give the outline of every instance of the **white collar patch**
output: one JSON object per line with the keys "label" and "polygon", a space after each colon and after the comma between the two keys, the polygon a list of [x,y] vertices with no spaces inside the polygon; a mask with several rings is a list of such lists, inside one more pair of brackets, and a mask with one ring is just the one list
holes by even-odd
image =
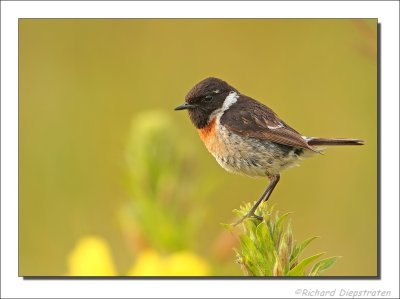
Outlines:
{"label": "white collar patch", "polygon": [[221,109],[222,112],[226,111],[231,106],[235,103],[236,103],[239,96],[236,92],[232,91],[231,91],[224,101],[224,102]]}
{"label": "white collar patch", "polygon": [[208,120],[208,124],[215,116],[217,118],[217,122],[218,124],[220,123],[220,119],[224,112],[230,108],[234,103],[236,103],[239,96],[236,92],[232,91],[231,91],[227,97],[226,97],[222,106],[222,107],[214,111],[210,116]]}

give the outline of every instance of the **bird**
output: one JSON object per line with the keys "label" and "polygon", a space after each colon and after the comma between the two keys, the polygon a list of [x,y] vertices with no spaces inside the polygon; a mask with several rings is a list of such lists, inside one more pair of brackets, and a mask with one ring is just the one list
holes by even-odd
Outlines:
{"label": "bird", "polygon": [[185,102],[173,110],[188,110],[189,118],[197,130],[201,139],[208,150],[222,168],[231,173],[242,174],[253,177],[268,177],[269,183],[265,190],[249,211],[233,224],[236,226],[247,218],[253,217],[262,220],[263,218],[255,213],[261,202],[268,200],[279,181],[281,172],[290,167],[298,164],[299,160],[322,152],[321,146],[342,145],[363,145],[364,141],[359,139],[339,138],[328,138],[308,137],[301,134],[285,122],[271,109],[257,100],[243,94],[223,80],[213,77],[208,77],[192,87],[185,97]]}

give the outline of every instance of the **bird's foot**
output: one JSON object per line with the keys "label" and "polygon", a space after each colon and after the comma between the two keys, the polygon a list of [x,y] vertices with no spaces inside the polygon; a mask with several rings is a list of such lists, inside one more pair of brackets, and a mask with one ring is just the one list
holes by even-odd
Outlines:
{"label": "bird's foot", "polygon": [[255,212],[250,212],[246,214],[236,222],[232,225],[235,226],[236,226],[243,222],[245,219],[250,218],[252,217],[257,219],[261,221],[263,220],[263,217],[259,216],[255,214],[253,213]]}

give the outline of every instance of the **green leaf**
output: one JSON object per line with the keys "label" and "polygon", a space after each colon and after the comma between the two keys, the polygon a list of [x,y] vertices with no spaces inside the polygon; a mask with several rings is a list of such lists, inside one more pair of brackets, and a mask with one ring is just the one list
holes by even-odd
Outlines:
{"label": "green leaf", "polygon": [[324,252],[322,252],[304,259],[297,265],[287,273],[287,276],[305,276],[305,267],[316,260],[317,259],[324,254],[326,253]]}
{"label": "green leaf", "polygon": [[289,215],[293,213],[289,212],[287,212],[278,219],[274,227],[273,236],[274,241],[277,243],[280,241],[280,237],[282,233],[282,227],[284,222]]}
{"label": "green leaf", "polygon": [[249,236],[245,235],[240,235],[239,237],[242,250],[243,255],[248,255],[254,250],[256,250],[254,243],[252,241]]}
{"label": "green leaf", "polygon": [[296,261],[296,260],[306,247],[314,240],[318,238],[318,236],[314,236],[307,239],[300,244],[295,246],[290,258],[290,266],[292,266]]}
{"label": "green leaf", "polygon": [[282,235],[279,246],[278,251],[278,252],[280,259],[281,265],[283,272],[283,273],[287,273],[289,270],[289,254],[287,243],[287,232],[284,232]]}
{"label": "green leaf", "polygon": [[252,273],[255,273],[255,275],[265,275],[265,259],[263,255],[258,249],[254,242],[253,241],[249,236],[245,235],[241,235],[239,236],[242,249],[242,252],[243,260],[246,265]]}
{"label": "green leaf", "polygon": [[256,237],[259,244],[260,245],[259,248],[262,253],[267,253],[269,247],[267,243],[268,235],[267,229],[265,225],[265,223],[261,222],[258,226],[257,224],[256,233]]}
{"label": "green leaf", "polygon": [[290,259],[290,255],[292,251],[293,247],[293,235],[291,221],[289,221],[287,226],[286,227],[285,232],[286,230],[286,240],[288,249],[289,257],[289,261]]}
{"label": "green leaf", "polygon": [[271,255],[269,256],[273,256],[273,252],[277,250],[275,247],[272,237],[269,230],[265,224],[265,223],[261,222],[257,227],[256,232],[257,238],[259,242],[264,244],[263,247],[265,247],[265,253]]}
{"label": "green leaf", "polygon": [[339,256],[335,256],[333,257],[327,258],[320,261],[313,266],[310,272],[310,276],[318,276],[323,272],[335,264],[336,262],[340,257]]}
{"label": "green leaf", "polygon": [[245,231],[252,241],[254,242],[256,238],[255,231],[256,233],[256,225],[253,219],[247,218],[242,222],[245,228]]}
{"label": "green leaf", "polygon": [[264,275],[271,275],[274,264],[273,256],[276,251],[274,244],[271,237],[269,233],[269,231],[264,222],[263,222],[258,225],[256,229],[256,233],[257,239],[259,246],[258,246],[260,251],[263,256],[263,263]]}
{"label": "green leaf", "polygon": [[282,224],[287,217],[291,214],[292,214],[292,212],[288,212],[284,214],[283,214],[279,219],[276,224],[276,228],[277,227],[281,228],[282,226]]}

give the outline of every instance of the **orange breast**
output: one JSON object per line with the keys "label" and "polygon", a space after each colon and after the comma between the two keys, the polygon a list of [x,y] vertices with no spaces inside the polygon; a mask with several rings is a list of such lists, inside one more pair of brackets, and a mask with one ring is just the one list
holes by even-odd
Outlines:
{"label": "orange breast", "polygon": [[208,149],[210,150],[210,147],[215,143],[216,139],[216,118],[213,118],[207,126],[198,130],[200,137]]}
{"label": "orange breast", "polygon": [[203,128],[199,129],[198,130],[200,137],[204,142],[211,137],[214,137],[211,135],[215,135],[216,123],[216,118],[213,118],[207,126]]}

